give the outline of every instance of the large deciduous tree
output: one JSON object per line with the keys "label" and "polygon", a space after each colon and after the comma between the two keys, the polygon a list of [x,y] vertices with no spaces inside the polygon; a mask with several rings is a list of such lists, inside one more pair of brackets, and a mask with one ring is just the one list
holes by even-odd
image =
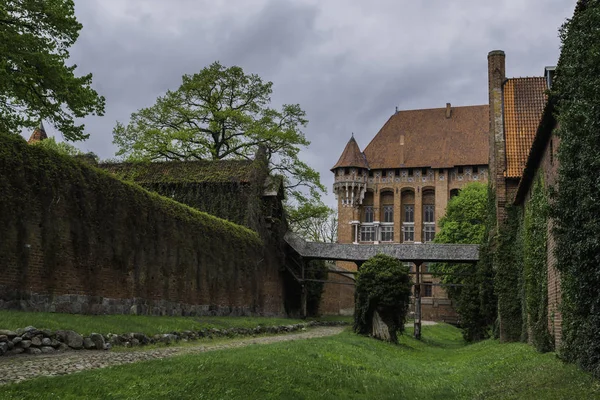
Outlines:
{"label": "large deciduous tree", "polygon": [[432,265],[433,272],[443,272],[441,279],[443,283],[465,285],[461,287],[450,286],[446,289],[450,298],[455,300],[458,313],[461,317],[464,338],[468,341],[480,340],[489,337],[492,325],[496,318],[496,300],[494,292],[492,261],[485,248],[485,240],[489,233],[486,228],[494,217],[492,206],[494,201],[488,195],[488,187],[480,183],[471,183],[463,188],[458,195],[449,201],[445,215],[440,221],[440,230],[435,239],[435,243],[478,244],[483,245],[481,261],[475,265],[442,263]]}
{"label": "large deciduous tree", "polygon": [[104,110],[104,100],[91,86],[92,78],[91,73],[80,77],[75,76],[76,65],[69,66],[65,65],[69,55],[68,49],[74,44],[82,27],[77,21],[74,14],[74,5],[72,0],[2,0],[0,4],[0,131],[18,133],[24,128],[34,128],[42,118],[52,123],[63,135],[68,140],[81,140],[89,137],[84,132],[84,124],[76,124],[75,119],[91,114],[103,115]]}
{"label": "large deciduous tree", "polygon": [[177,90],[169,91],[152,106],[133,113],[128,124],[117,123],[113,132],[114,142],[119,148],[117,154],[133,161],[138,160],[152,161],[165,160],[237,159],[252,158],[260,145],[266,148],[271,173],[284,175],[288,195],[301,204],[307,203],[309,197],[319,199],[319,193],[325,190],[319,180],[319,174],[298,158],[300,149],[310,144],[301,129],[307,124],[304,111],[296,104],[285,104],[278,110],[270,107],[272,82],[264,82],[256,74],[245,74],[242,68],[236,66],[227,68],[216,61],[198,73],[183,76],[181,85]]}

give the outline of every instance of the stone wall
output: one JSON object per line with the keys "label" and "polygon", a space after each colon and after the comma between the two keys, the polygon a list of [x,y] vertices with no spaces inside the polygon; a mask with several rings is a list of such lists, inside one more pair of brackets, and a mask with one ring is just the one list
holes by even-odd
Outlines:
{"label": "stone wall", "polygon": [[36,146],[28,146],[20,137],[0,135],[0,280],[0,308],[6,308],[35,311],[53,311],[98,314],[105,313],[134,313],[164,315],[249,315],[283,315],[283,285],[279,268],[282,259],[276,243],[265,242],[256,232],[198,211],[119,180],[102,171],[79,162],[69,157],[50,152]]}

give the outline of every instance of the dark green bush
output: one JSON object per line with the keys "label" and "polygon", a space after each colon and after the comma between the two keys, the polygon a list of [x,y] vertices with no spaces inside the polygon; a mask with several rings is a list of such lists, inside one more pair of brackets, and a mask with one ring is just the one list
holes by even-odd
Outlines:
{"label": "dark green bush", "polygon": [[372,332],[374,315],[376,311],[388,328],[392,342],[397,342],[397,333],[403,332],[410,301],[411,289],[411,283],[407,268],[398,260],[386,255],[380,254],[365,262],[357,275],[355,297],[354,331],[359,334],[367,335]]}

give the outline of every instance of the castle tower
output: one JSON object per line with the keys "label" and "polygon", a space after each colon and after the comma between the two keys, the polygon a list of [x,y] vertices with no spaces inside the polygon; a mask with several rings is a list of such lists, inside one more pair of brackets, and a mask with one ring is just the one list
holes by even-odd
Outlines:
{"label": "castle tower", "polygon": [[44,140],[48,138],[42,121],[40,120],[39,126],[36,128],[31,136],[28,141],[28,144],[30,144],[38,142]]}
{"label": "castle tower", "polygon": [[362,204],[366,191],[369,166],[366,157],[361,151],[353,135],[352,135],[337,163],[331,170],[335,176],[333,191],[338,201],[338,215],[339,219],[338,228],[338,243],[358,243],[359,206]]}

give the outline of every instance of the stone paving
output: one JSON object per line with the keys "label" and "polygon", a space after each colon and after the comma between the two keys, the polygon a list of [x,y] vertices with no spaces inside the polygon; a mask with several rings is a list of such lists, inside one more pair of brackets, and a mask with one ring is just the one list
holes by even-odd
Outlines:
{"label": "stone paving", "polygon": [[236,339],[224,343],[216,344],[177,346],[147,350],[139,350],[127,352],[95,351],[75,351],[43,355],[19,355],[0,358],[0,385],[14,382],[18,382],[42,376],[51,376],[64,375],[86,370],[156,359],[160,359],[180,355],[243,347],[255,344],[266,344],[330,336],[339,334],[345,327],[334,326],[313,328],[303,332],[283,335]]}

